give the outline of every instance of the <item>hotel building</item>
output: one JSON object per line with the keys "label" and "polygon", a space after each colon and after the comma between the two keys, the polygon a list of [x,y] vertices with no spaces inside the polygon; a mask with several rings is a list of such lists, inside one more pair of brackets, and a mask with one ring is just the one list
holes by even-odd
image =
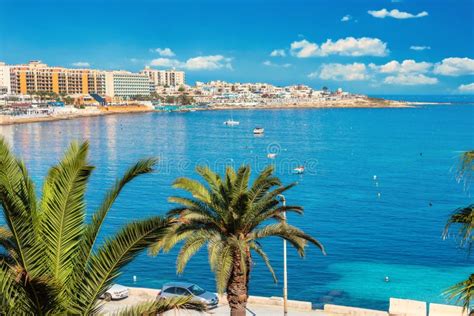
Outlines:
{"label": "hotel building", "polygon": [[126,71],[107,71],[105,75],[105,94],[110,97],[117,99],[126,99],[134,96],[141,95],[150,95],[151,87],[150,81],[147,75],[143,74],[134,73]]}
{"label": "hotel building", "polygon": [[9,94],[11,93],[10,74],[10,66],[6,65],[4,62],[0,62],[0,95],[3,94]]}
{"label": "hotel building", "polygon": [[64,94],[68,95],[77,94],[93,94],[105,95],[105,73],[102,71],[87,69],[73,69],[58,67],[51,67],[39,61],[32,61],[25,65],[16,65],[10,66],[10,77],[11,93],[16,94],[28,94],[38,92],[53,92],[59,94]]}
{"label": "hotel building", "polygon": [[185,75],[184,71],[170,70],[160,70],[152,69],[148,66],[140,73],[147,76],[155,88],[164,86],[171,87],[181,86],[185,84]]}

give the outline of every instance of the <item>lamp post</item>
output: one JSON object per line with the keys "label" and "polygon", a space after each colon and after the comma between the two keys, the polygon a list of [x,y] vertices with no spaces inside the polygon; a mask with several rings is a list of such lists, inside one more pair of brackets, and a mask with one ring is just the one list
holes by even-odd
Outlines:
{"label": "lamp post", "polygon": [[[287,250],[286,239],[283,239],[283,267],[284,271],[283,282],[283,298],[284,316],[287,316],[288,312],[287,305],[287,257]],[[278,197],[282,203],[282,206],[285,207],[286,205],[286,200],[284,195],[280,194]],[[283,219],[286,224],[286,212],[283,212]]]}

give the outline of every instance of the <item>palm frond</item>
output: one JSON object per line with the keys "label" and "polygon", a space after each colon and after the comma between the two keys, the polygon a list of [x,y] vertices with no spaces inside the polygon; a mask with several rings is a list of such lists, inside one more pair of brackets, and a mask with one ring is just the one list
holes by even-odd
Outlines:
{"label": "palm frond", "polygon": [[173,186],[175,188],[177,188],[185,190],[192,194],[193,197],[206,203],[210,203],[210,195],[208,189],[203,185],[199,182],[195,180],[187,178],[179,178],[174,181]]}
{"label": "palm frond", "polygon": [[41,207],[44,220],[42,222],[42,237],[44,241],[48,264],[52,277],[67,284],[74,266],[74,260],[78,254],[79,245],[84,227],[85,205],[84,199],[87,183],[93,169],[87,162],[88,146],[88,142],[81,143],[83,144],[72,143],[70,147],[59,164],[51,168],[45,180]]}
{"label": "palm frond", "polygon": [[195,301],[191,301],[192,297],[176,297],[172,298],[162,298],[160,299],[147,301],[124,309],[118,312],[113,314],[119,316],[134,316],[155,315],[164,313],[168,311],[175,310],[183,309],[190,310],[202,311],[206,310],[206,306],[203,304]]}
{"label": "palm frond", "polygon": [[447,239],[451,226],[455,225],[459,227],[458,231],[458,235],[461,239],[460,244],[462,246],[466,244],[470,247],[472,243],[472,231],[474,228],[474,203],[466,207],[456,209],[453,213],[448,220],[444,230],[443,237]]}
{"label": "palm frond", "polygon": [[90,259],[90,267],[77,298],[74,303],[77,309],[80,310],[86,314],[95,312],[97,308],[96,298],[100,296],[111,284],[114,279],[120,275],[120,270],[139,254],[142,251],[153,244],[156,240],[160,240],[166,233],[169,226],[169,222],[160,217],[154,217],[146,220],[133,222],[127,225],[112,238],[107,240]]}
{"label": "palm frond", "polygon": [[462,303],[464,311],[470,308],[470,304],[474,297],[474,274],[471,274],[468,279],[465,280],[456,284],[443,293],[448,299],[453,300],[458,304]]}
{"label": "palm frond", "polygon": [[256,252],[261,258],[264,262],[268,269],[272,275],[273,279],[275,283],[278,281],[274,270],[267,255],[264,251],[262,247],[256,242],[252,242],[251,244],[250,242],[250,248]]}

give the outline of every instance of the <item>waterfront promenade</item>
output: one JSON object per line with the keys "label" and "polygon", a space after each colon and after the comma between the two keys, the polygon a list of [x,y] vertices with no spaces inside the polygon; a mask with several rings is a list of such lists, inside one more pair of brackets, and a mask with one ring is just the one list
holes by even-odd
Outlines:
{"label": "waterfront promenade", "polygon": [[[441,304],[429,304],[425,302],[412,300],[392,298],[391,297],[389,311],[383,311],[353,307],[329,304],[325,304],[322,310],[312,309],[311,302],[288,300],[288,315],[297,316],[364,316],[467,316],[467,311],[463,311],[461,307]],[[161,290],[144,288],[129,288],[129,292],[130,296],[126,299],[108,302],[104,304],[103,315],[113,315],[124,309],[143,302],[154,300]],[[278,297],[270,297],[250,296],[247,307],[247,315],[254,316],[273,316],[283,313],[282,299]],[[204,315],[208,314],[218,316],[228,316],[230,311],[225,296],[221,296],[219,306],[204,313],[188,310],[171,311],[164,314],[167,315],[174,315],[191,316]]]}

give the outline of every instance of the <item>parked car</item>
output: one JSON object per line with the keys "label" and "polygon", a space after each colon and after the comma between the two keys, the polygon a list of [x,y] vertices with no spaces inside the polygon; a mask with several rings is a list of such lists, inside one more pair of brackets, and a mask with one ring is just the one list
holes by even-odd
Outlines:
{"label": "parked car", "polygon": [[129,295],[129,291],[127,287],[117,284],[113,284],[102,296],[101,294],[100,298],[105,300],[106,301],[116,300],[121,299],[127,298]]}
{"label": "parked car", "polygon": [[184,282],[171,282],[163,285],[162,289],[159,295],[159,298],[165,298],[181,296],[189,296],[193,297],[192,301],[200,302],[207,305],[208,308],[212,308],[217,306],[219,301],[217,296],[215,293],[209,292],[203,289],[197,285],[192,283]]}

